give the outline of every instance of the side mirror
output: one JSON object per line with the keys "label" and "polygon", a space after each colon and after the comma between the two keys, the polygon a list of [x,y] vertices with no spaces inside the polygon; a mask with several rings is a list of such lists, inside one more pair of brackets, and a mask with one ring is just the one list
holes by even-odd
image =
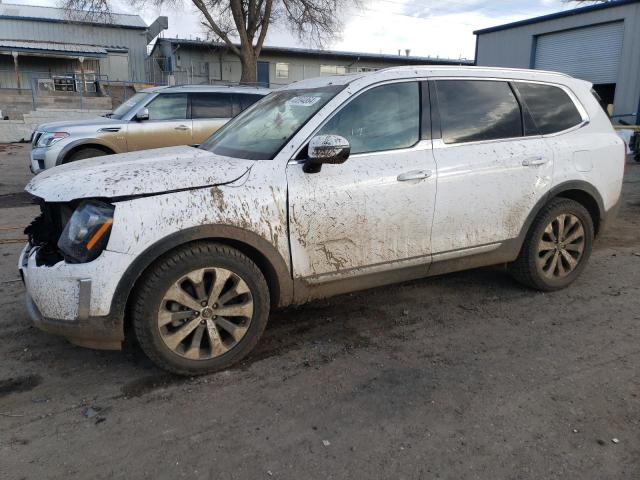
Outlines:
{"label": "side mirror", "polygon": [[142,108],[136,113],[135,118],[138,121],[144,121],[149,120],[149,112],[147,108]]}
{"label": "side mirror", "polygon": [[312,138],[309,143],[308,148],[308,158],[303,167],[304,173],[316,173],[320,171],[322,164],[341,164],[345,162],[349,156],[350,152],[350,144],[344,137],[337,135],[320,135]]}

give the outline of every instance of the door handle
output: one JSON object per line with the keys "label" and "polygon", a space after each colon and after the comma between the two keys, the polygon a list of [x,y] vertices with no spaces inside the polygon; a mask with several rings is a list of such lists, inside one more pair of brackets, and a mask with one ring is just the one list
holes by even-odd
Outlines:
{"label": "door handle", "polygon": [[432,175],[432,170],[415,170],[399,174],[396,181],[401,181],[422,180],[428,178]]}
{"label": "door handle", "polygon": [[184,131],[189,130],[189,127],[185,125],[181,125],[176,127],[175,126],[175,130]]}
{"label": "door handle", "polygon": [[533,157],[526,158],[522,161],[522,165],[527,167],[532,166],[537,166],[542,165],[548,163],[548,159],[545,158],[541,156],[537,156]]}

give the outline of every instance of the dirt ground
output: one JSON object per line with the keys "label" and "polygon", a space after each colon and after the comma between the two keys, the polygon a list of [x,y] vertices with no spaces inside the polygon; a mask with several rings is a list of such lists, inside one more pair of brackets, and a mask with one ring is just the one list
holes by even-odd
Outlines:
{"label": "dirt ground", "polygon": [[23,306],[23,290],[15,265],[23,243],[21,229],[37,212],[19,192],[29,177],[25,146],[0,147],[0,427],[0,479],[136,478],[166,479],[343,479],[347,478],[440,479],[640,479],[640,175],[640,164],[628,163],[622,212],[612,229],[598,241],[589,266],[579,280],[565,291],[545,295],[518,286],[499,268],[481,269],[362,292],[275,313],[256,352],[235,369],[204,377],[183,380],[162,373],[136,352],[101,352],[82,349],[31,327]]}

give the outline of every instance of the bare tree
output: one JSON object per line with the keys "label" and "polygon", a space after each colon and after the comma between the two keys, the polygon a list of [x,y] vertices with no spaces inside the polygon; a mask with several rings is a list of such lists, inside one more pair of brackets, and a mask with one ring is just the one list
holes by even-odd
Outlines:
{"label": "bare tree", "polygon": [[[202,24],[210,34],[212,38],[221,40],[233,54],[239,57],[242,67],[241,82],[249,84],[257,82],[257,60],[260,55],[269,27],[273,24],[278,24],[287,28],[301,40],[305,40],[321,47],[339,36],[343,26],[341,20],[345,16],[341,14],[350,6],[359,5],[361,0],[192,0],[132,0],[136,6],[143,7],[150,3],[156,6],[169,5],[174,6],[183,2],[191,2],[203,16]],[[112,11],[112,0],[61,0],[63,8],[67,9],[71,18],[83,17],[104,20],[108,19]]]}

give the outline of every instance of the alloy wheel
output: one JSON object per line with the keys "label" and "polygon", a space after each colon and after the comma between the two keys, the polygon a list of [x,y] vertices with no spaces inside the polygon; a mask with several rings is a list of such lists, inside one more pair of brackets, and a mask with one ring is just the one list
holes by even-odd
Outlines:
{"label": "alloy wheel", "polygon": [[552,279],[558,279],[566,277],[576,269],[582,257],[585,246],[585,230],[579,218],[572,214],[560,214],[547,225],[538,244],[537,265],[545,277]]}
{"label": "alloy wheel", "polygon": [[246,334],[253,316],[254,305],[250,290],[246,282],[232,271],[222,268],[202,268],[188,273],[171,285],[164,295],[158,311],[157,322],[161,337],[166,346],[178,355],[191,360],[205,360],[221,356],[236,346]]}

